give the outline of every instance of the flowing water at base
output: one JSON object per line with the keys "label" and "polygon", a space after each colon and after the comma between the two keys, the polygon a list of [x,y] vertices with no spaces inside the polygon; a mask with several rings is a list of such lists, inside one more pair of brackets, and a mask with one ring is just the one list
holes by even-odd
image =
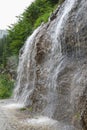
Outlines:
{"label": "flowing water at base", "polygon": [[[21,130],[22,126],[21,125],[18,121],[17,117],[15,116],[16,112],[15,114],[16,111],[14,109],[10,109],[6,107],[7,103],[9,103],[9,100],[1,100],[0,103],[0,130]],[[25,128],[23,129],[25,130]]]}
{"label": "flowing water at base", "polygon": [[35,130],[39,128],[39,129],[44,130],[48,130],[52,128],[55,123],[56,125],[56,121],[53,120],[46,117],[36,117],[32,119],[29,116],[29,115],[24,112],[20,111],[22,110],[20,109],[19,108],[23,107],[20,105],[13,104],[9,103],[14,101],[6,100],[1,100],[0,103],[0,130],[34,130],[34,126],[35,128]]}
{"label": "flowing water at base", "polygon": [[[54,130],[52,129],[57,130],[73,130],[73,127],[71,126],[66,126],[68,125],[61,124],[55,120],[51,119],[47,117],[40,116],[39,118],[39,116],[31,118],[29,114],[23,111],[20,111],[23,109],[18,109],[21,108],[21,107],[22,106],[18,105],[16,106],[16,104],[12,105],[14,104],[10,105],[12,104],[10,103],[14,101],[10,100],[0,100],[0,130]],[[17,109],[17,106],[19,107]]]}

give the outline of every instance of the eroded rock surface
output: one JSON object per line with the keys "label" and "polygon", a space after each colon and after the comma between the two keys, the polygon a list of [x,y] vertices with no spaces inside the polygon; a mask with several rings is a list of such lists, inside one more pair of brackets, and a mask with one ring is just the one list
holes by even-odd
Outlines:
{"label": "eroded rock surface", "polygon": [[[41,115],[47,116],[67,125],[69,125],[74,126],[73,130],[78,129],[76,130],[80,130],[82,129],[87,130],[87,1],[85,0],[66,0],[62,5],[57,13],[55,18],[50,21],[46,24],[42,24],[29,38],[26,43],[23,50],[24,51],[20,58],[19,66],[18,71],[17,86],[15,92],[15,97],[19,103],[23,103],[27,106],[32,108],[32,113],[36,114]],[[68,129],[71,130],[71,127]]]}

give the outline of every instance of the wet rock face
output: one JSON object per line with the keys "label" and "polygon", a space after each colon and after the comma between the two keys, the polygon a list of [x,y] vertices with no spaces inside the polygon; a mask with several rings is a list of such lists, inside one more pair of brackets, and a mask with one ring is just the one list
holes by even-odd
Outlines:
{"label": "wet rock face", "polygon": [[82,128],[85,130],[87,129],[87,97],[86,93],[87,85],[87,12],[87,2],[84,0],[66,0],[60,8],[56,15],[57,16],[46,24],[44,24],[35,32],[33,34],[29,39],[26,44],[24,48],[24,53],[20,56],[20,60],[18,72],[19,72],[17,86],[15,93],[15,96],[19,102],[23,102],[26,105],[32,107],[32,112],[47,116],[57,120],[63,123],[75,126],[76,130],[80,130]]}
{"label": "wet rock face", "polygon": [[[74,113],[75,111],[72,121],[77,127],[78,125],[74,123],[76,122],[75,121],[79,120],[81,121],[78,123],[82,124],[83,129],[87,130],[87,70],[87,59],[86,61],[87,53],[87,13],[86,15],[87,7],[87,2],[83,0],[82,1],[78,1],[78,3],[71,12],[68,19],[65,28],[64,26],[63,35],[64,36],[63,38],[61,33],[61,41],[63,55],[67,55],[67,57],[73,58],[74,64],[76,59],[77,62],[76,65],[75,65],[77,69],[75,71],[75,69],[73,70],[74,74],[70,82],[71,82],[71,101],[73,101],[73,103],[74,109],[73,107]],[[77,116],[75,117],[75,114]]]}
{"label": "wet rock face", "polygon": [[82,0],[83,1],[78,1],[78,4],[75,5],[70,14],[66,24],[64,28],[63,33],[61,35],[62,47],[62,51],[64,55],[67,54],[69,56],[73,55],[72,56],[80,57],[78,56],[83,57],[87,54],[87,34],[86,36],[87,30],[87,16],[86,12],[87,8],[87,2]]}

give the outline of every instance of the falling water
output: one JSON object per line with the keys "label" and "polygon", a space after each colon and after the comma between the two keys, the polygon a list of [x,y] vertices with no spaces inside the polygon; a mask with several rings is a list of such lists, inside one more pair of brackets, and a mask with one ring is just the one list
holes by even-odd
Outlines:
{"label": "falling water", "polygon": [[[36,82],[34,82],[36,77],[35,76],[36,69],[35,58],[34,60],[36,52],[35,47],[35,40],[37,36],[38,33],[40,32],[41,26],[39,28],[35,30],[31,36],[29,37],[24,46],[21,50],[19,59],[18,74],[16,88],[14,94],[15,92],[14,96],[15,94],[15,99],[20,103],[25,104],[27,102],[27,98],[29,101],[29,95],[32,94],[34,87],[34,83]],[[56,23],[56,29],[54,35],[52,33],[53,42],[55,43],[53,48],[52,46],[52,50],[54,54],[56,52],[55,49],[60,49],[60,51],[59,56],[61,53],[61,45],[59,41],[59,37],[61,32],[61,30],[63,27],[68,17],[69,13],[71,10],[73,6],[76,1],[77,0],[66,0],[65,3],[64,3],[62,8],[60,8],[60,9]],[[32,79],[33,80],[33,84],[32,84],[31,80],[32,74],[31,76],[30,72],[28,72],[32,70],[29,70],[32,65],[32,60],[34,65],[33,68],[33,72],[34,76],[32,77],[35,79]]]}
{"label": "falling water", "polygon": [[12,130],[16,129],[17,130],[21,129],[28,130],[80,130],[84,129],[87,130],[87,12],[87,0],[65,0],[61,6],[54,12],[47,23],[42,25],[36,29],[33,33],[27,40],[23,47],[20,51],[19,58],[18,74],[17,78],[16,87],[14,91],[14,97],[15,101],[13,100],[1,100],[0,105],[0,130],[10,129]]}
{"label": "falling water", "polygon": [[[34,83],[30,85],[30,89],[29,87],[28,87],[31,82],[30,80],[29,82],[29,79],[31,75],[29,73],[29,69],[31,65],[30,63],[32,59],[31,60],[32,55],[31,57],[34,48],[34,44],[32,44],[36,41],[34,41],[36,36],[40,30],[41,27],[38,27],[33,33],[27,40],[24,46],[20,51],[19,64],[18,68],[18,72],[17,83],[16,88],[14,92],[15,93],[14,97],[18,102],[19,103],[24,104],[26,102],[27,98],[28,95],[32,93],[34,87]],[[34,67],[34,72],[35,70],[35,65]],[[33,62],[35,62],[34,60]],[[29,88],[29,90],[27,89]],[[34,79],[33,80],[34,82]]]}
{"label": "falling water", "polygon": [[[64,120],[63,119],[63,115],[67,112],[67,116],[71,116],[70,104],[68,100],[69,96],[66,92],[68,90],[64,90],[66,94],[63,97],[60,93],[60,89],[58,85],[58,81],[61,76],[60,75],[66,65],[66,63],[63,57],[61,49],[61,42],[60,35],[62,34],[64,27],[65,26],[70,13],[74,6],[77,0],[65,0],[65,1],[60,8],[59,12],[57,14],[57,18],[52,21],[48,22],[45,26],[44,24],[37,28],[33,33],[28,39],[23,47],[20,51],[19,61],[18,72],[16,87],[14,92],[14,96],[18,104],[25,106],[32,106],[32,108],[36,113],[40,114],[45,115],[45,116],[41,118],[37,119],[32,119],[28,121],[32,123],[33,124],[38,124],[38,122],[42,124],[44,124],[45,117],[46,115],[46,118],[48,122],[49,123],[52,118],[62,121],[61,120],[68,122],[67,121],[69,122],[70,118],[64,117]],[[60,127],[59,130],[61,129],[66,130],[66,129],[73,130],[73,128],[68,126]],[[50,41],[49,48],[51,48],[47,50],[45,46],[46,42],[44,41]],[[43,33],[45,29],[45,33],[43,38]],[[41,123],[40,119],[43,121]],[[49,26],[48,28],[48,24],[50,24]],[[66,82],[65,80],[64,78],[64,82]],[[60,105],[65,104],[62,106]],[[40,40],[43,39],[42,41]],[[46,52],[49,51],[48,53]]]}

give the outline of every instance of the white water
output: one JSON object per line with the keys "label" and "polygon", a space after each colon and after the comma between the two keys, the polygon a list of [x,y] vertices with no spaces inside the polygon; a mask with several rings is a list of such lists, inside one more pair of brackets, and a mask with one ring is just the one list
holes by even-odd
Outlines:
{"label": "white water", "polygon": [[[29,118],[31,119],[27,118],[28,116],[28,114],[25,120],[24,118],[25,114],[24,113],[20,113],[17,111],[13,109],[13,105],[12,108],[12,110],[8,108],[6,104],[9,103],[11,102],[8,100],[3,100],[1,101],[0,102],[0,130],[54,130],[52,129],[57,130],[72,130],[74,129],[69,129],[69,126],[64,126],[64,125],[59,123],[55,120],[49,119],[51,118],[41,116],[39,117]],[[6,105],[6,108],[5,106]]]}
{"label": "white water", "polygon": [[[78,125],[74,125],[74,123],[78,124],[77,119],[76,120],[77,115],[72,114],[75,106],[75,99],[73,99],[78,97],[77,95],[81,96],[82,92],[82,90],[80,94],[79,89],[83,89],[83,87],[87,85],[82,83],[85,81],[86,83],[85,77],[83,80],[84,75],[87,72],[80,71],[80,67],[77,72],[73,66],[78,67],[78,64],[68,63],[66,63],[61,51],[61,41],[60,37],[66,24],[69,17],[69,14],[73,8],[77,1],[78,0],[66,0],[60,9],[58,13],[58,17],[52,21],[51,22],[49,26],[50,27],[46,29],[46,35],[47,33],[52,36],[44,38],[47,40],[46,38],[50,41],[51,39],[51,51],[49,52],[50,58],[47,54],[46,57],[46,61],[40,65],[41,74],[47,74],[46,78],[41,77],[40,81],[38,84],[41,82],[41,88],[42,90],[38,92],[34,90],[36,89],[38,90],[36,86],[37,84],[37,78],[36,73],[37,67],[36,65],[38,64],[36,60],[37,52],[36,44],[37,45],[38,40],[41,45],[41,41],[44,43],[42,39],[40,40],[37,39],[41,36],[41,34],[43,27],[44,26],[41,26],[33,32],[33,33],[28,39],[25,44],[20,53],[19,61],[18,74],[16,87],[14,93],[15,100],[17,101],[16,103],[4,102],[5,101],[0,102],[0,130],[77,130]],[[21,108],[23,108],[28,105],[31,109],[32,110],[23,112],[25,111],[20,112]],[[40,99],[40,103],[38,100],[34,100],[32,99],[33,95],[35,99]],[[47,80],[44,85],[43,83],[43,79]],[[35,111],[38,108],[40,108],[40,112]],[[47,72],[49,73],[45,73],[44,70]],[[44,92],[44,87],[46,88]],[[32,102],[32,100],[37,102]],[[41,48],[44,50],[44,47]],[[44,103],[43,101],[42,99],[44,99]],[[28,112],[27,114],[26,116],[26,112]],[[83,70],[86,71],[87,69]],[[66,72],[69,71],[68,73]],[[72,108],[73,105],[73,110]],[[79,113],[74,113],[77,114]]]}
{"label": "white water", "polygon": [[57,121],[55,120],[53,120],[47,117],[41,117],[43,116],[39,117],[23,120],[25,121],[22,121],[26,123],[24,124],[28,123],[33,126],[44,126],[42,125],[49,126],[50,124],[53,125],[57,123]]}
{"label": "white water", "polygon": [[[18,107],[22,105],[22,106],[31,105],[33,101],[28,98],[32,95],[35,88],[36,76],[36,60],[35,58],[37,51],[35,47],[38,38],[37,34],[40,35],[40,33],[42,26],[40,27],[34,31],[34,32],[28,39],[25,44],[22,54],[20,55],[18,71],[17,83],[16,88],[14,94],[16,100],[19,105],[17,105]],[[47,116],[53,117],[52,116],[55,111],[56,105],[55,101],[56,103],[58,96],[56,91],[54,91],[53,93],[53,88],[56,88],[56,81],[58,73],[62,70],[62,66],[63,62],[62,60],[61,45],[60,34],[61,34],[66,23],[70,12],[74,5],[77,0],[66,0],[63,5],[58,14],[58,16],[55,22],[55,28],[50,26],[49,28],[50,28],[49,34],[51,35],[52,40],[51,57],[52,58],[51,66],[49,66],[49,77],[46,78],[51,79],[49,83],[47,84],[48,86],[48,88],[52,89],[52,91],[48,91],[47,93],[48,93],[47,97],[43,98],[50,98],[46,101],[48,102],[46,109],[44,111],[46,110]],[[43,126],[42,127],[46,125],[50,127],[50,123],[51,125],[53,123],[55,127],[55,120],[52,119],[45,116],[46,117],[38,117],[38,119],[33,118],[31,119],[24,120],[25,123],[30,123],[28,124],[34,127],[34,128],[39,125],[39,126]],[[59,125],[59,130],[73,130],[73,128],[65,125],[66,126],[63,126]],[[56,61],[58,61],[58,65],[55,68],[55,63],[57,63]],[[66,111],[67,107],[66,106],[65,104],[64,111]],[[15,107],[15,105],[10,105],[10,107]],[[51,73],[52,69],[54,69],[53,73]],[[57,130],[58,126],[57,126],[55,130]],[[62,111],[62,108],[59,110]],[[66,101],[66,100],[67,99],[63,100]]]}
{"label": "white water", "polygon": [[5,107],[3,108],[14,109],[19,109],[24,107],[24,105],[22,104],[17,103],[19,104],[15,103],[11,104],[13,103],[9,104],[6,105],[2,107]]}
{"label": "white water", "polygon": [[[26,101],[29,100],[29,94],[30,96],[33,92],[35,82],[34,82],[36,77],[35,76],[36,69],[34,55],[35,57],[36,52],[35,47],[35,40],[36,36],[40,31],[41,27],[39,27],[39,28],[35,30],[33,34],[29,37],[25,44],[24,49],[22,53],[24,53],[18,58],[20,58],[19,61],[18,72],[17,83],[16,88],[14,94],[15,98],[18,102],[19,103],[24,105],[25,104],[30,103]],[[61,54],[61,46],[60,39],[59,39],[61,31],[65,24],[68,17],[69,13],[73,7],[76,1],[77,0],[66,0],[64,5],[62,6],[65,6],[61,8],[59,12],[56,24],[56,29],[54,34],[52,34],[53,43],[54,43],[52,48],[52,52],[55,53],[56,53],[56,50],[60,50],[59,53],[60,56]],[[33,71],[34,75],[33,84],[32,84],[30,79],[31,77],[30,73],[29,72],[31,68],[31,64],[32,60],[34,63],[33,62],[34,66],[34,70]],[[59,66],[57,72],[55,72],[55,76],[56,74],[57,73],[58,73],[60,67]]]}
{"label": "white water", "polygon": [[[30,64],[31,56],[33,49],[33,45],[34,47],[33,43],[35,39],[35,37],[39,31],[41,27],[38,27],[28,39],[25,44],[24,48],[23,53],[19,58],[18,74],[17,81],[17,85],[14,91],[14,97],[17,102],[18,100],[18,102],[20,105],[21,107],[21,103],[23,107],[25,102],[26,102],[27,98],[28,95],[28,98],[30,93],[31,95],[33,88],[34,85],[31,86],[33,87],[28,90],[30,91],[27,90],[29,83],[30,73],[29,75],[28,71],[30,67]],[[22,82],[23,78],[25,78],[24,82],[26,83],[24,83]],[[21,88],[22,84],[23,86],[21,90]]]}
{"label": "white water", "polygon": [[58,15],[59,15],[57,18],[56,27],[55,25],[56,29],[55,27],[55,33],[54,33],[51,35],[53,40],[53,43],[55,43],[53,46],[52,50],[54,54],[56,51],[56,49],[59,53],[59,57],[61,57],[62,53],[61,52],[61,42],[60,35],[63,30],[64,27],[66,23],[67,19],[69,15],[69,13],[73,7],[77,0],[66,0],[64,5],[63,6],[60,10]]}

